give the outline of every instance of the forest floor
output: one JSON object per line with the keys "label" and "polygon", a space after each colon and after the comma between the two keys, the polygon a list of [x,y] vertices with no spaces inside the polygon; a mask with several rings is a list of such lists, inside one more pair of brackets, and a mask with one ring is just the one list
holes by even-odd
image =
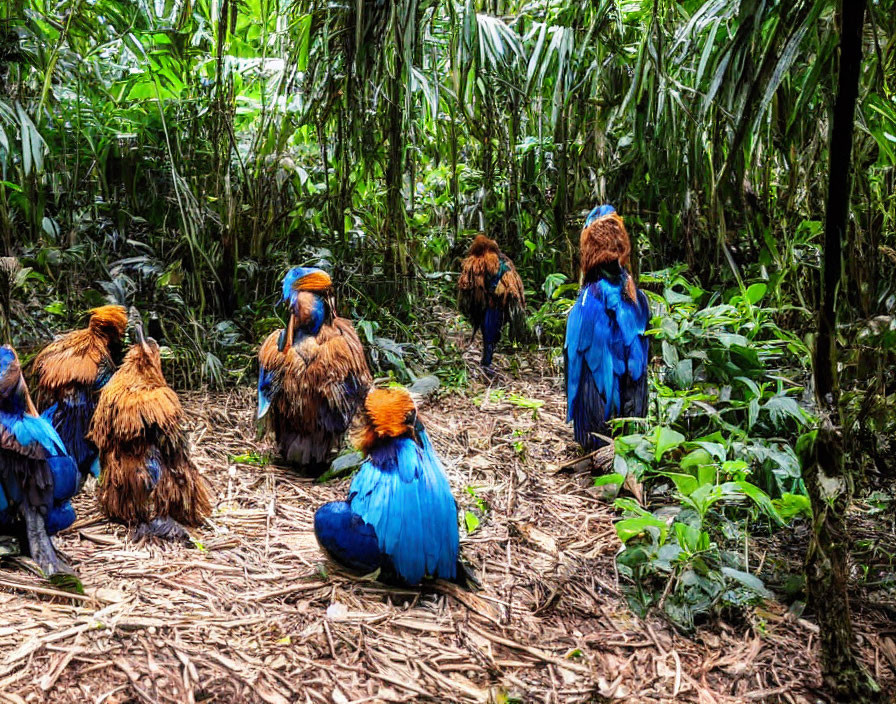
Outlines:
{"label": "forest floor", "polygon": [[[460,544],[482,585],[477,593],[440,582],[415,591],[395,589],[348,575],[323,558],[312,532],[312,515],[320,504],[346,495],[347,478],[320,485],[279,466],[232,463],[231,457],[269,451],[269,443],[255,440],[254,388],[215,394],[182,394],[197,463],[214,488],[217,500],[213,518],[195,534],[202,547],[132,543],[128,529],[102,519],[90,491],[77,497],[78,522],[55,541],[83,579],[86,597],[56,593],[13,559],[0,574],[0,702],[268,702],[586,702],[819,702],[818,628],[810,619],[791,616],[785,606],[773,601],[732,623],[718,620],[699,628],[693,638],[680,635],[658,616],[640,620],[626,606],[614,567],[619,544],[613,525],[614,509],[593,492],[589,472],[557,473],[557,465],[577,454],[570,429],[565,423],[561,377],[540,358],[521,356],[489,383],[508,395],[490,394],[471,351],[466,354],[473,382],[465,394],[443,392],[420,409],[462,508],[477,504],[468,487],[485,503],[480,526]],[[870,608],[856,615],[865,660],[884,686],[896,689],[896,626]],[[536,412],[505,400],[511,392],[544,403]]]}

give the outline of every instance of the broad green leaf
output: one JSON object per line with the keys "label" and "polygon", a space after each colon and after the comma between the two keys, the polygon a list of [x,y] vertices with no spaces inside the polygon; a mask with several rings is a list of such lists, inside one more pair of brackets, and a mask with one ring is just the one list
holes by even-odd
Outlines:
{"label": "broad green leaf", "polygon": [[650,515],[646,515],[633,518],[622,519],[614,524],[619,538],[623,543],[627,543],[628,541],[645,533],[651,527],[660,531],[660,543],[664,542],[667,531],[666,523]]}
{"label": "broad green leaf", "polygon": [[721,572],[726,576],[737,581],[746,587],[754,591],[764,598],[772,598],[773,594],[767,589],[759,578],[752,574],[728,567],[722,567]]}
{"label": "broad green leaf", "polygon": [[671,428],[665,427],[659,427],[656,432],[655,441],[656,448],[655,451],[655,458],[658,462],[666,452],[680,446],[685,440],[685,436],[679,432]]}
{"label": "broad green leaf", "polygon": [[765,295],[767,291],[767,285],[763,283],[756,283],[749,286],[746,292],[746,297],[751,304],[755,305],[759,303]]}

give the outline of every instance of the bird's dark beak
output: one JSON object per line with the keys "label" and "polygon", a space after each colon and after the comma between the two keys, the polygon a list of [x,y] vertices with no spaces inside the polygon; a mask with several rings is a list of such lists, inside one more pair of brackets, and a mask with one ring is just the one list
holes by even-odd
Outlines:
{"label": "bird's dark beak", "polygon": [[144,333],[142,321],[138,321],[134,327],[135,337],[136,343],[141,346],[141,347],[147,355],[151,352],[146,340]]}
{"label": "bird's dark beak", "polygon": [[287,346],[292,346],[293,343],[295,323],[295,316],[291,313],[285,332],[278,338],[278,351],[283,352]]}

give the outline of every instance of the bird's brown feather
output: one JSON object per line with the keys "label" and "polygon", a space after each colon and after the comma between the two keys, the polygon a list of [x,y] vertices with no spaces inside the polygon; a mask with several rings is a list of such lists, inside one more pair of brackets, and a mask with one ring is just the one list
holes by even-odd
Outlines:
{"label": "bird's brown feather", "polygon": [[61,399],[70,388],[79,385],[93,387],[102,367],[113,368],[114,362],[110,353],[110,343],[120,340],[124,335],[127,324],[127,314],[122,306],[110,305],[92,309],[88,327],[64,334],[48,344],[34,359],[33,368],[36,381],[36,393],[39,405],[45,407]]}
{"label": "bird's brown feather", "polygon": [[[495,241],[481,234],[474,239],[467,257],[461,262],[461,273],[458,280],[458,304],[460,311],[474,322],[480,318],[484,310],[491,306],[499,306],[509,313],[512,335],[519,338],[525,330],[525,296],[523,283],[511,259],[501,252]],[[489,290],[488,281],[499,272],[502,260],[508,267],[493,291]]]}
{"label": "bird's brown feather", "polygon": [[[98,496],[102,508],[109,517],[128,523],[145,522],[156,517],[168,517],[188,525],[200,525],[212,509],[208,488],[188,454],[186,437],[182,428],[183,410],[177,396],[164,380],[157,346],[134,345],[129,351],[122,365],[101,392],[88,437],[99,448],[101,472]],[[158,482],[153,488],[146,462],[152,453],[157,453],[162,468]]]}
{"label": "bird's brown feather", "polygon": [[[604,264],[617,263],[623,269],[628,270],[631,251],[630,239],[621,216],[614,212],[597,219],[582,230],[580,237],[580,249],[581,267],[587,281],[590,274]],[[625,286],[627,295],[633,302],[636,297],[636,289],[632,277],[628,276]]]}

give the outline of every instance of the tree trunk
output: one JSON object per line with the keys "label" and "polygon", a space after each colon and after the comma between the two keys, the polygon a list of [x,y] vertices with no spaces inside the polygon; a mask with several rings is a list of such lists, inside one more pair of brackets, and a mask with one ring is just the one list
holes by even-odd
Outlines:
{"label": "tree trunk", "polygon": [[880,691],[860,666],[853,650],[854,641],[849,606],[849,543],[846,515],[852,497],[853,481],[844,459],[836,348],[837,300],[843,270],[842,253],[846,239],[855,107],[858,93],[862,47],[862,29],[866,0],[841,1],[841,38],[838,88],[830,137],[828,190],[826,212],[822,295],[818,318],[819,330],[815,348],[814,373],[817,398],[822,419],[814,444],[804,456],[804,477],[813,507],[814,529],[807,554],[806,571],[808,597],[816,613],[820,628],[822,667],[825,683],[835,694],[838,701],[873,701]]}

